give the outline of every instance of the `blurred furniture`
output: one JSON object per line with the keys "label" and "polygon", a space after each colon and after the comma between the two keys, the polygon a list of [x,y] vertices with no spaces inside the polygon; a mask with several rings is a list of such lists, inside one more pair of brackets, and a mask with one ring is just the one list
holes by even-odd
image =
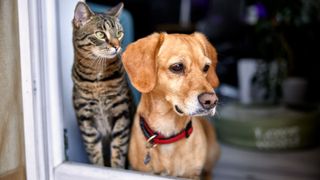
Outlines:
{"label": "blurred furniture", "polygon": [[320,179],[320,164],[319,127],[319,111],[315,110],[307,111],[296,111],[283,106],[269,106],[243,105],[230,103],[218,109],[218,113],[214,122],[216,126],[222,154],[214,171],[215,180],[316,180]]}

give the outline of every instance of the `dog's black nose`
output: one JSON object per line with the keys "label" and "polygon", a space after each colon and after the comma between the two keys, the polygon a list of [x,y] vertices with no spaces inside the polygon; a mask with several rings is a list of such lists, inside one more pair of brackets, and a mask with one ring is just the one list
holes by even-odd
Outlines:
{"label": "dog's black nose", "polygon": [[218,101],[216,94],[212,92],[208,93],[203,93],[198,96],[198,100],[202,107],[207,110],[211,109],[217,105],[217,101]]}

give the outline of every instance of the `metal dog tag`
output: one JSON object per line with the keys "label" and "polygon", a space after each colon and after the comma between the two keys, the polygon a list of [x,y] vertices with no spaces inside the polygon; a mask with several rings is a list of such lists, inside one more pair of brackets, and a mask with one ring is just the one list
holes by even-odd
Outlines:
{"label": "metal dog tag", "polygon": [[144,161],[145,166],[146,165],[150,162],[151,158],[149,150],[145,156]]}
{"label": "metal dog tag", "polygon": [[144,164],[147,165],[151,160],[150,152],[153,148],[157,147],[157,144],[155,144],[151,141],[158,136],[156,135],[158,134],[155,134],[152,136],[147,140],[145,146],[146,144],[147,154],[145,156],[144,160]]}

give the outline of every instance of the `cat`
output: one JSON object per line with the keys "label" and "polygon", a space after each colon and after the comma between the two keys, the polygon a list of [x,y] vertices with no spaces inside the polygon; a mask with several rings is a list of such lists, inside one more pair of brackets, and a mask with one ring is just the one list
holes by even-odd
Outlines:
{"label": "cat", "polygon": [[120,55],[121,47],[121,42],[124,36],[123,28],[119,21],[119,16],[123,8],[123,2],[110,9],[105,14],[92,12],[88,5],[84,2],[79,1],[75,8],[73,22],[73,33],[74,61],[72,69],[73,89],[73,104],[76,114],[80,131],[90,162],[96,165],[106,166],[118,168],[126,168],[127,160],[128,145],[131,127],[131,115],[135,113],[132,111],[132,99],[131,94],[122,64]]}

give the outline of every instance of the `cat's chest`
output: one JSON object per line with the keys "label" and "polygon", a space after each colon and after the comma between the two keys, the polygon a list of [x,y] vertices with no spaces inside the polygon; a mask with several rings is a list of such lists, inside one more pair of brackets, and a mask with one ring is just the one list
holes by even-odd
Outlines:
{"label": "cat's chest", "polygon": [[104,82],[93,82],[95,83],[89,82],[76,82],[75,85],[74,89],[74,93],[80,94],[78,95],[80,96],[89,99],[95,99],[103,101],[107,101],[111,98],[119,94],[121,86],[119,84],[117,85],[113,85],[112,83]]}
{"label": "cat's chest", "polygon": [[[98,100],[94,106],[92,107],[94,114],[95,123],[100,132],[104,132],[106,133],[111,131],[111,128],[112,124],[110,116],[111,114],[111,100],[103,96],[102,97],[98,97],[97,100]],[[104,133],[103,135],[105,135]]]}
{"label": "cat's chest", "polygon": [[98,81],[101,80],[106,76],[104,72],[98,72],[96,76],[96,77]]}

